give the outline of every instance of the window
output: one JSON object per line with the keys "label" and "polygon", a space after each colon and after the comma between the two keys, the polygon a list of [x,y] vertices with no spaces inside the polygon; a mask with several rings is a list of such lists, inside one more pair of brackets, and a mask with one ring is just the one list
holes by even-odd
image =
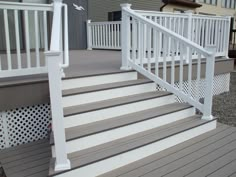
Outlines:
{"label": "window", "polygon": [[121,21],[121,11],[114,11],[112,12],[108,12],[108,21]]}
{"label": "window", "polygon": [[235,9],[236,7],[236,0],[222,0],[222,7],[226,8],[230,8]]}
{"label": "window", "polygon": [[200,2],[213,5],[217,5],[217,0],[200,0]]}

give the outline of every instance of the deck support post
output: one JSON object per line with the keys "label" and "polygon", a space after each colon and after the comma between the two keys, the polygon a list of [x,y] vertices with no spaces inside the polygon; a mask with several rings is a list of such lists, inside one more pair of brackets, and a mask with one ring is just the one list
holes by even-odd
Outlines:
{"label": "deck support post", "polygon": [[91,27],[90,23],[91,25],[91,20],[87,20],[86,27],[87,25],[87,50],[92,50],[92,33]]}
{"label": "deck support post", "polygon": [[207,50],[212,53],[211,55],[207,57],[206,62],[206,67],[205,78],[206,76],[205,83],[205,94],[204,103],[203,114],[202,119],[207,120],[211,120],[213,119],[212,112],[213,93],[213,86],[214,72],[215,60],[216,46],[207,46],[206,49]]}
{"label": "deck support post", "polygon": [[125,3],[127,4],[122,4],[120,5],[122,9],[122,14],[121,31],[121,40],[122,58],[122,65],[120,69],[123,70],[130,70],[129,64],[128,61],[130,57],[130,19],[127,15],[124,10],[125,8],[130,10],[131,4]]}

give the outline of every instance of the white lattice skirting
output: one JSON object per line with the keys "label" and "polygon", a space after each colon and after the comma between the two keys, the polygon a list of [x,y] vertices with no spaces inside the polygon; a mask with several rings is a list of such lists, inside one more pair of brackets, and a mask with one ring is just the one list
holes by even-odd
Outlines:
{"label": "white lattice skirting", "polygon": [[[41,104],[43,105],[38,105],[20,108],[15,109],[2,112],[0,112],[0,149],[2,149],[37,140],[47,137],[48,131],[48,127],[50,120],[50,104]],[[216,95],[229,91],[230,77],[230,73],[225,74],[214,76],[214,89],[213,93]],[[205,95],[203,87],[205,82],[202,79],[200,82],[201,89],[199,91],[200,98],[204,98]],[[183,84],[185,89],[187,92],[187,81]],[[197,81],[192,81],[192,89]],[[177,82],[175,84],[177,88],[180,83]]]}

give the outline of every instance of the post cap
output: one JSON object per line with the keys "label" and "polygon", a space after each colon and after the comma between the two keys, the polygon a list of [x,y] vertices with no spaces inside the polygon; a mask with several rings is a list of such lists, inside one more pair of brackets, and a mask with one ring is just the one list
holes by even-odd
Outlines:
{"label": "post cap", "polygon": [[53,0],[53,2],[58,2],[62,3],[63,0]]}
{"label": "post cap", "polygon": [[126,3],[122,3],[124,4],[120,4],[121,8],[129,8],[133,5],[132,4]]}
{"label": "post cap", "polygon": [[183,13],[192,14],[193,14],[193,11],[192,10],[188,10]]}

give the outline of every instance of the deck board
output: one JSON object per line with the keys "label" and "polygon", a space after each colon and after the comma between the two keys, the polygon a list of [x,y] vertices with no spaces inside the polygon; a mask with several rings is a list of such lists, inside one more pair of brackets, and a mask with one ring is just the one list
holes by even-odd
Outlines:
{"label": "deck board", "polygon": [[[101,177],[113,177],[117,176],[122,177],[156,177],[160,176],[169,177],[202,177],[206,176],[213,177],[221,177],[225,176],[234,177],[236,176],[236,128],[227,126],[222,124],[218,124],[218,127],[214,130],[197,137],[173,147],[143,159],[100,176]],[[47,177],[49,170],[49,161],[51,156],[49,140],[42,140],[34,142],[0,151],[0,160],[6,173],[7,177]]]}
{"label": "deck board", "polygon": [[[220,177],[225,176],[224,169],[229,168],[230,174],[236,175],[233,173],[236,171],[235,167],[229,162],[233,163],[236,158],[236,128],[231,127],[219,124],[217,128],[213,131],[209,132],[190,140],[168,149],[139,161],[133,163],[127,166],[119,168],[113,171],[100,176],[101,177],[113,177],[117,176],[122,177],[157,177],[161,176],[170,177],[181,177],[189,174],[195,177],[202,177],[212,173],[218,169],[223,168],[221,172],[224,175],[218,176],[215,173],[215,176]],[[215,163],[219,164],[216,167]]]}
{"label": "deck board", "polygon": [[2,165],[7,177],[46,177],[48,174],[50,158],[51,158],[51,151],[49,141],[48,139],[43,139],[45,140],[41,140],[17,146],[3,150],[0,153],[0,161]]}

